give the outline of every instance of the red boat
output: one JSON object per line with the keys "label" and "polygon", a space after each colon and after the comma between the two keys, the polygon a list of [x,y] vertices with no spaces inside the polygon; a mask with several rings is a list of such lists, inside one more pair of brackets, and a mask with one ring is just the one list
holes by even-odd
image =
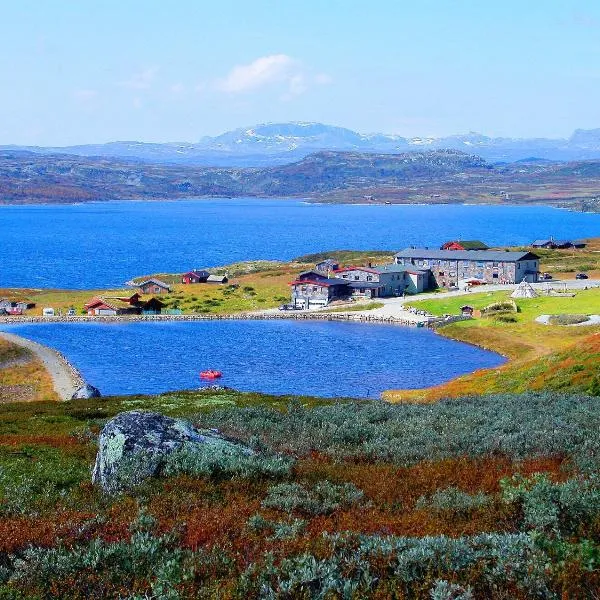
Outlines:
{"label": "red boat", "polygon": [[216,379],[222,377],[222,372],[217,370],[216,370],[211,369],[200,372],[200,378],[203,379]]}

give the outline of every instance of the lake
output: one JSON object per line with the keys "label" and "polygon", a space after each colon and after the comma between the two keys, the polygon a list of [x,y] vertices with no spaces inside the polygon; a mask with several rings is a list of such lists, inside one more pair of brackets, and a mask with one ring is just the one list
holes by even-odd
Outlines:
{"label": "lake", "polygon": [[430,330],[377,324],[331,322],[261,321],[220,321],[166,322],[37,324],[6,326],[0,328],[59,350],[80,370],[86,381],[99,388],[104,395],[150,393],[201,387],[199,371],[209,368],[222,370],[225,376],[217,383],[240,390],[280,394],[313,395],[323,397],[347,397],[378,398],[383,390],[398,388],[418,388],[439,384],[459,375],[478,369],[499,366],[505,359],[495,353],[439,336]]}
{"label": "lake", "polygon": [[335,249],[387,249],[396,251],[411,245],[436,247],[450,239],[480,239],[490,245],[513,245],[530,243],[533,239],[554,236],[558,238],[582,238],[600,235],[600,214],[577,213],[545,207],[441,205],[318,205],[289,200],[236,199],[212,199],[169,202],[121,202],[61,205],[0,206],[0,287],[105,288],[117,287],[136,275],[164,272],[183,272],[191,269],[229,264],[237,261],[259,259],[288,260],[303,254]]}

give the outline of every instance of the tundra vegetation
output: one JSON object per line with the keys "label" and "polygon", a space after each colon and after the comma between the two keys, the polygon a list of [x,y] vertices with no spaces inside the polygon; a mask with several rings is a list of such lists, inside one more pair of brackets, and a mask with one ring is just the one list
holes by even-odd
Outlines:
{"label": "tundra vegetation", "polygon": [[[600,439],[600,405],[596,397],[555,392],[474,396],[428,404],[390,404],[374,401],[324,401],[314,398],[274,397],[230,391],[203,390],[150,396],[117,397],[66,402],[4,403],[0,407],[0,597],[18,599],[91,598],[341,598],[593,598],[600,585]],[[163,473],[115,496],[104,494],[90,482],[99,430],[112,416],[135,408],[188,419],[200,428],[216,428],[268,459],[225,464],[198,464],[184,453],[173,455]]]}
{"label": "tundra vegetation", "polygon": [[[600,289],[576,290],[575,295],[540,296],[535,298],[512,299],[507,291],[473,293],[468,296],[446,297],[443,293],[432,299],[410,301],[410,305],[436,315],[457,314],[466,302],[482,314],[481,318],[455,323],[439,328],[439,333],[458,340],[468,342],[506,355],[510,360],[502,367],[480,371],[462,376],[439,386],[417,390],[397,390],[385,392],[385,399],[391,401],[430,402],[446,397],[458,397],[463,395],[550,389],[595,394],[600,362],[600,325],[568,326],[586,321],[587,315],[600,313]],[[547,326],[534,320],[542,314],[557,315]]]}

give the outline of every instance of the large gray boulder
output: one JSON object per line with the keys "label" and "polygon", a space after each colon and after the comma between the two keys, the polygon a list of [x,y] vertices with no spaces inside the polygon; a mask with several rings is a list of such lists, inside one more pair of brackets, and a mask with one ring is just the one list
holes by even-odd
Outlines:
{"label": "large gray boulder", "polygon": [[76,391],[72,396],[71,400],[82,399],[87,399],[101,397],[100,391],[95,387],[89,384],[84,384],[83,386],[79,387]]}
{"label": "large gray boulder", "polygon": [[99,438],[99,447],[93,472],[92,481],[102,487],[105,492],[113,493],[132,488],[147,478],[158,475],[169,466],[169,458],[179,452],[185,451],[186,458],[202,464],[218,461],[225,457],[247,457],[255,454],[251,449],[241,444],[225,439],[215,431],[197,431],[188,421],[171,418],[154,412],[132,411],[119,414],[108,422],[101,431]]}

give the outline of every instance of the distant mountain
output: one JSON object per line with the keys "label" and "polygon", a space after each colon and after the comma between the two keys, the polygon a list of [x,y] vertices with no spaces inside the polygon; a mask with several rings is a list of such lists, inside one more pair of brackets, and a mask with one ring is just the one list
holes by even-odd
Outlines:
{"label": "distant mountain", "polygon": [[141,162],[65,155],[40,155],[30,151],[0,151],[0,200],[9,203],[34,202],[58,202],[67,203],[100,200],[172,198],[207,196],[312,196],[339,190],[360,189],[382,185],[396,187],[419,181],[443,180],[445,177],[473,173],[484,175],[491,167],[482,158],[455,151],[432,151],[398,154],[370,154],[350,152],[318,152],[288,165],[259,168],[223,168],[182,165],[146,164]]}
{"label": "distant mountain", "polygon": [[476,155],[454,150],[430,150],[388,154],[351,151],[320,151],[288,164],[265,167],[210,167],[182,164],[149,163],[123,158],[88,157],[60,154],[42,154],[18,150],[0,151],[0,202],[12,204],[27,203],[65,203],[141,199],[165,199],[207,197],[301,197],[327,202],[430,203],[463,202],[503,203],[528,202],[548,203],[588,210],[600,210],[600,161],[561,162],[532,159],[525,161],[492,164]]}
{"label": "distant mountain", "polygon": [[584,160],[600,158],[600,129],[576,130],[569,139],[545,139],[493,138],[475,132],[443,137],[419,137],[407,138],[397,135],[375,134],[361,134],[346,128],[308,122],[265,124],[233,130],[214,137],[205,137],[194,143],[149,143],[126,141],[65,147],[40,147],[0,146],[0,150],[24,150],[40,154],[67,154],[80,156],[128,159],[151,163],[186,164],[204,166],[268,166],[291,163],[317,151],[353,151],[367,153],[402,153],[426,150],[452,149],[478,155],[490,162],[511,162],[531,158],[561,161]]}

